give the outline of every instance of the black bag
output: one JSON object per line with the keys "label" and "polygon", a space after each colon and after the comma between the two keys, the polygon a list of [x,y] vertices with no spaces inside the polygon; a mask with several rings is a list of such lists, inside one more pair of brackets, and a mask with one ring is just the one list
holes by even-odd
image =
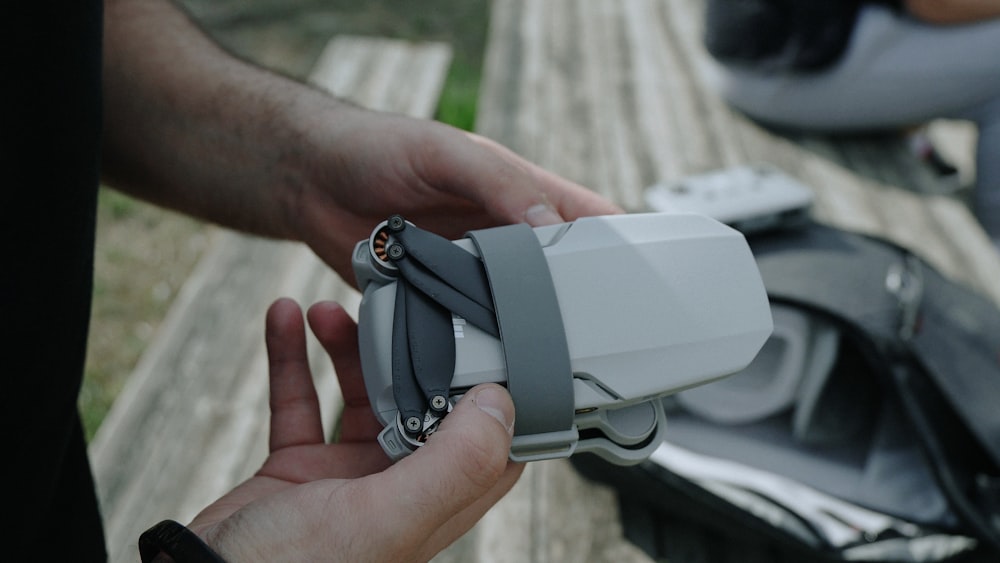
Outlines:
{"label": "black bag", "polygon": [[586,475],[619,488],[627,534],[654,556],[670,555],[678,563],[689,559],[663,550],[685,540],[671,535],[677,528],[701,538],[699,550],[738,550],[738,560],[753,560],[747,553],[762,549],[761,561],[1000,561],[1000,309],[980,295],[942,276],[922,259],[887,241],[814,224],[802,228],[762,233],[748,237],[775,311],[775,333],[747,371],[668,399],[668,442],[648,461],[630,468],[613,467],[593,457],[577,456],[573,462]]}
{"label": "black bag", "polygon": [[861,4],[860,0],[706,0],[704,42],[707,50],[713,57],[724,63],[755,64],[771,68],[810,71],[822,69],[837,60],[847,45]]}

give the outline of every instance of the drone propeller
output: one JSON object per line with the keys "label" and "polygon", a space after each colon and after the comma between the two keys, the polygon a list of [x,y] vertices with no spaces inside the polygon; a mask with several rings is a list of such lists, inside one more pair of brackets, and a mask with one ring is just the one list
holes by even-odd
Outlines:
{"label": "drone propeller", "polygon": [[455,347],[452,322],[452,312],[493,336],[500,336],[488,279],[482,262],[474,255],[444,238],[406,223],[400,215],[393,215],[387,222],[388,239],[384,241],[384,256],[399,271],[392,335],[393,360],[392,365],[393,393],[399,412],[402,429],[411,437],[429,434],[450,407],[448,398],[455,367]]}

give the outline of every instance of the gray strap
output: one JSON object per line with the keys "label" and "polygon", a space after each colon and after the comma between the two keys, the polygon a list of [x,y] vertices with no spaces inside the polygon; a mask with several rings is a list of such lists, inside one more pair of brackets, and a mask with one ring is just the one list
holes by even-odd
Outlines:
{"label": "gray strap", "polygon": [[526,450],[574,449],[577,435],[574,425],[574,400],[572,371],[565,331],[555,290],[547,262],[536,235],[528,225],[518,224],[470,232],[466,235],[475,243],[486,269],[490,284],[507,368],[508,387],[516,407],[515,446],[520,435]]}

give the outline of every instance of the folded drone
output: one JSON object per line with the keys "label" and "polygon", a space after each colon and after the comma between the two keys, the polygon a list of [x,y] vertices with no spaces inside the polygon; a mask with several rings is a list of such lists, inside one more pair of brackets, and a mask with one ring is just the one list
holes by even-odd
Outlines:
{"label": "folded drone", "polygon": [[708,217],[695,214],[649,213],[582,218],[570,223],[534,228],[519,224],[469,232],[455,242],[425,231],[396,215],[378,225],[354,250],[353,266],[363,297],[359,312],[359,341],[364,379],[373,411],[385,427],[378,439],[389,457],[397,460],[423,445],[462,395],[476,384],[492,382],[507,386],[516,407],[516,420],[510,458],[520,461],[565,457],[577,452],[592,452],[620,465],[637,463],[647,458],[662,441],[666,427],[661,397],[737,372],[749,364],[773,330],[769,303],[754,259],[742,234]]}

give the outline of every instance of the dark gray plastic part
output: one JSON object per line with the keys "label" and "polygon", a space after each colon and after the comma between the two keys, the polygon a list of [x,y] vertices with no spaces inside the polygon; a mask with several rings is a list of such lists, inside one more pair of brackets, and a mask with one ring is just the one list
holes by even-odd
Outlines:
{"label": "dark gray plastic part", "polygon": [[[445,308],[461,316],[473,324],[492,335],[499,336],[494,314],[491,303],[486,307],[455,288],[457,281],[468,280],[459,273],[439,278],[432,270],[422,268],[410,260],[409,256],[395,262],[401,275],[407,282]],[[484,286],[482,291],[489,291],[484,277],[482,282]],[[440,239],[446,244],[458,248],[453,244],[445,239]],[[416,231],[412,226],[409,230]]]}
{"label": "dark gray plastic part", "polygon": [[394,316],[392,327],[392,374],[393,382],[392,389],[394,398],[401,417],[404,421],[414,418],[423,421],[425,407],[423,394],[419,387],[415,378],[411,357],[407,329],[407,292],[405,288],[405,281],[400,280],[396,288]]}
{"label": "dark gray plastic part", "polygon": [[[398,286],[406,290],[406,332],[411,359],[412,373],[428,403],[435,397],[448,398],[455,366],[455,348],[451,313],[417,290],[404,283]],[[441,411],[444,407],[438,407],[433,410]]]}
{"label": "dark gray plastic part", "polygon": [[445,281],[459,293],[492,313],[493,305],[489,291],[486,273],[480,259],[454,244],[449,240],[433,233],[409,225],[392,233],[403,244],[408,254],[439,279]]}
{"label": "dark gray plastic part", "polygon": [[[521,444],[524,455],[531,456],[532,450],[545,449],[551,454],[552,444],[561,444],[569,456],[577,440],[574,424],[574,398],[572,370],[562,317],[548,264],[537,237],[527,224],[518,224],[471,232],[467,234],[477,247],[489,277],[507,370],[508,387],[516,407],[515,438],[514,450]],[[517,437],[531,435],[530,445]]]}

